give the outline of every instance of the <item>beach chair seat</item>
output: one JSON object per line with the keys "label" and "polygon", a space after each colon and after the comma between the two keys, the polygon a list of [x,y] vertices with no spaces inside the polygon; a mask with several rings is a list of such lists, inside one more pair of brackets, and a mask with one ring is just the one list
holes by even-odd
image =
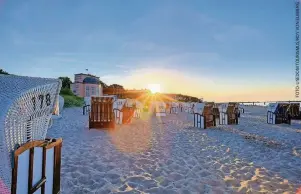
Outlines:
{"label": "beach chair seat", "polygon": [[[0,165],[0,194],[17,193],[29,193],[28,190],[23,190],[22,188],[14,192],[15,184],[12,180],[17,179],[17,184],[27,183],[27,185],[34,186],[29,184],[28,185],[28,177],[24,178],[24,172],[20,172],[16,174],[11,173],[16,166],[12,165],[16,161],[13,160],[15,152],[19,146],[24,146],[27,142],[41,141],[45,140],[47,131],[50,125],[50,121],[56,105],[61,87],[61,81],[58,79],[50,79],[8,75],[0,75],[0,151],[1,158]],[[19,167],[26,164],[20,161],[23,159],[20,159]],[[58,191],[61,185],[57,185]],[[43,158],[40,162],[46,161]]]}

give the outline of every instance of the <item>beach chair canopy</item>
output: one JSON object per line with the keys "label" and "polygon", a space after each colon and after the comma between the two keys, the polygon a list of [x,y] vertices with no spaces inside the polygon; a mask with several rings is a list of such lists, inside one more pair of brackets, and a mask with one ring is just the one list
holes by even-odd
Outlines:
{"label": "beach chair canopy", "polygon": [[124,106],[126,102],[126,99],[116,99],[118,100],[114,101],[113,105],[113,109],[115,109],[122,110],[122,109]]}
{"label": "beach chair canopy", "polygon": [[126,99],[125,106],[127,107],[131,107],[136,106],[136,100],[134,99]]}
{"label": "beach chair canopy", "polygon": [[45,139],[50,119],[52,115],[58,96],[61,86],[61,81],[58,79],[50,79],[8,75],[0,75],[0,152],[1,159],[0,162],[0,187],[4,187],[11,188],[12,154],[18,145],[20,146],[28,142],[35,140],[43,140]]}
{"label": "beach chair canopy", "polygon": [[278,107],[278,103],[269,103],[268,108],[267,106],[267,111],[269,111],[273,113],[275,113]]}
{"label": "beach chair canopy", "polygon": [[196,103],[193,110],[195,114],[196,113],[202,114],[205,106],[205,103]]}
{"label": "beach chair canopy", "polygon": [[141,109],[144,107],[143,103],[138,100],[136,100],[136,108]]}
{"label": "beach chair canopy", "polygon": [[164,110],[164,113],[166,108],[166,103],[162,101],[153,101],[151,104],[151,110],[156,111],[154,112],[159,112]]}
{"label": "beach chair canopy", "polygon": [[171,105],[171,107],[178,107],[179,105],[180,104],[176,102],[172,102]]}
{"label": "beach chair canopy", "polygon": [[212,102],[205,102],[201,103],[195,103],[194,109],[194,113],[203,114],[201,115],[209,114],[213,114],[214,103]]}
{"label": "beach chair canopy", "polygon": [[227,111],[229,104],[229,103],[223,103],[218,105],[219,112],[225,112],[223,113],[227,112]]}

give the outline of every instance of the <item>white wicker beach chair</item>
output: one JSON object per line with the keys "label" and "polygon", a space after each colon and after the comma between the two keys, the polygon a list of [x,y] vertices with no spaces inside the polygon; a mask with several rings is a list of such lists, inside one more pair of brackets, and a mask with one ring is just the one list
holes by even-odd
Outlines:
{"label": "white wicker beach chair", "polygon": [[143,105],[140,101],[136,100],[135,101],[136,105],[135,103],[136,107],[134,113],[134,118],[140,118],[141,117],[141,113],[144,106]]}
{"label": "white wicker beach chair", "polygon": [[114,101],[113,107],[115,118],[115,123],[118,124],[122,124],[123,116],[122,108],[123,108],[127,100],[125,99],[116,99],[118,100]]}
{"label": "white wicker beach chair", "polygon": [[166,116],[166,104],[163,102],[156,101],[158,102],[153,102],[152,106],[154,107],[156,116],[158,117],[162,117]]}
{"label": "white wicker beach chair", "polygon": [[178,111],[179,107],[179,103],[175,102],[172,102],[171,104],[170,113],[173,114],[178,114],[179,110]]}
{"label": "white wicker beach chair", "polygon": [[0,164],[0,193],[3,194],[10,193],[12,177],[12,159],[13,153],[19,145],[21,146],[28,142],[45,139],[50,119],[52,115],[61,86],[61,81],[57,79],[36,78],[30,77],[6,75],[0,75],[0,144],[0,153],[1,157]]}

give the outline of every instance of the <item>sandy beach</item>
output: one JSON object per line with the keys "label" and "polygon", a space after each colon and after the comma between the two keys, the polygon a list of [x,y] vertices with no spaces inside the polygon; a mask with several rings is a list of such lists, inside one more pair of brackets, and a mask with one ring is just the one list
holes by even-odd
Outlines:
{"label": "sandy beach", "polygon": [[82,114],[82,108],[68,108],[63,110],[61,119],[55,120],[52,127],[48,132],[48,137],[63,137],[61,183],[63,194],[98,193],[198,193],[294,193],[301,187],[301,121],[293,121],[292,125],[271,125],[266,123],[266,107],[247,106],[239,121],[239,125],[221,126],[208,129],[197,129],[192,127],[192,115],[186,113],[170,114],[160,119],[143,112],[141,119],[134,119],[131,125],[119,125],[113,130],[104,130],[88,129],[88,116]]}

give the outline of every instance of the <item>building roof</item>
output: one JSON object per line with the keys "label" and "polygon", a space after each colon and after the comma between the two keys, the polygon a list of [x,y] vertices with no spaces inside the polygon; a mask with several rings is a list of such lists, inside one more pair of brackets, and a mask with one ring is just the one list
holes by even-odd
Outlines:
{"label": "building roof", "polygon": [[83,83],[88,84],[98,84],[99,86],[100,82],[100,81],[94,77],[86,77],[83,81]]}
{"label": "building roof", "polygon": [[94,75],[82,73],[79,73],[74,75],[87,75],[87,76],[99,78],[99,77]]}

